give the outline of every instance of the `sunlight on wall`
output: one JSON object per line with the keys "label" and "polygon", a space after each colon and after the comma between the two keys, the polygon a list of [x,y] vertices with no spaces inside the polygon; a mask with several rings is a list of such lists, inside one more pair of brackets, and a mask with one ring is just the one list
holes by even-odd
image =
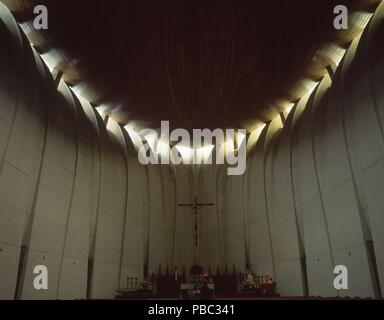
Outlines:
{"label": "sunlight on wall", "polygon": [[101,105],[95,108],[97,112],[98,112],[100,116],[103,120],[104,121],[110,109],[108,106],[104,105]]}
{"label": "sunlight on wall", "polygon": [[41,55],[41,56],[43,60],[49,69],[52,74],[52,72],[57,66],[58,66],[62,59],[62,54],[61,50],[57,49],[52,49],[47,52],[42,54]]}

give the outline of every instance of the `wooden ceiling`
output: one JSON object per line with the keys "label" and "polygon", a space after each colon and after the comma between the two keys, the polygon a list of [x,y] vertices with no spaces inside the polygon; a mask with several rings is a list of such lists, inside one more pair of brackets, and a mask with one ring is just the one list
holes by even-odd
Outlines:
{"label": "wooden ceiling", "polygon": [[[61,56],[58,66],[64,73],[64,79],[72,85],[83,88],[82,94],[95,106],[104,105],[110,108],[111,116],[123,124],[132,119],[147,121],[154,127],[158,127],[161,120],[170,120],[172,127],[195,128],[244,127],[257,120],[268,121],[281,111],[285,103],[297,100],[303,92],[301,79],[318,80],[324,74],[326,65],[333,63],[333,56],[338,47],[347,45],[358,29],[358,24],[354,19],[349,32],[336,32],[333,26],[333,8],[340,4],[340,0],[277,0],[273,1],[251,0],[134,0],[95,0],[91,1],[65,0],[3,0],[23,25],[30,40],[40,53],[48,55],[58,51]],[[49,30],[38,33],[31,28],[35,4],[45,4],[49,11]],[[349,6],[350,13],[373,10],[375,0],[342,1]]]}

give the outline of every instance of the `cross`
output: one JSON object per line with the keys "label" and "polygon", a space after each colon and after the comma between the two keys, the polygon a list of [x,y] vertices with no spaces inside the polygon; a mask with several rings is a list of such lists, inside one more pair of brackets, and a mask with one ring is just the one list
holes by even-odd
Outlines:
{"label": "cross", "polygon": [[194,231],[194,248],[197,248],[198,244],[198,219],[197,221],[198,215],[198,210],[206,206],[214,206],[214,204],[212,203],[198,203],[197,200],[196,195],[194,198],[194,203],[180,204],[177,205],[180,207],[187,207],[193,210]]}

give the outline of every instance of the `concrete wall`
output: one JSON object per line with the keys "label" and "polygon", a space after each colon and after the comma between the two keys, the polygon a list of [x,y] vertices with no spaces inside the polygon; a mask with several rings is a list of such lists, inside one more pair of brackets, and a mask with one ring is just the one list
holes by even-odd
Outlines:
{"label": "concrete wall", "polygon": [[[279,292],[285,295],[302,295],[305,291],[305,276],[308,283],[308,295],[379,297],[379,287],[383,288],[383,198],[383,156],[384,140],[382,123],[384,103],[383,76],[384,60],[382,43],[384,7],[381,3],[364,34],[352,44],[332,80],[326,75],[311,96],[303,97],[291,111],[281,130],[273,128],[273,122],[265,128],[248,158],[246,208],[249,234],[247,238],[251,269],[255,272],[267,272],[276,278]],[[333,269],[335,265],[346,265],[349,272],[349,290],[336,291],[333,287]],[[372,241],[375,254],[371,250],[370,241]]]}
{"label": "concrete wall", "polygon": [[1,74],[0,79],[0,99],[1,103],[0,114],[0,198],[1,205],[0,218],[0,282],[1,280],[0,295],[5,298],[14,298],[18,267],[20,259],[21,247],[26,238],[30,238],[30,233],[25,232],[30,226],[33,206],[41,170],[42,155],[45,143],[46,130],[45,128],[47,109],[54,99],[53,95],[45,94],[49,89],[50,85],[46,77],[46,72],[39,61],[38,57],[34,55],[20,31],[18,26],[6,8],[0,2],[0,16],[1,22],[0,29],[1,39],[8,44],[1,50],[0,57]]}
{"label": "concrete wall", "polygon": [[[247,170],[244,177],[230,177],[226,175],[225,168],[212,170],[200,185],[202,199],[211,195],[216,190],[216,220],[210,221],[203,215],[209,240],[203,246],[201,260],[205,265],[219,262],[224,267],[233,263],[242,271],[247,267],[257,274],[268,274],[276,280],[278,291],[283,295],[298,295],[379,297],[384,285],[383,278],[384,190],[383,179],[384,131],[383,127],[384,89],[383,85],[384,65],[383,44],[384,4],[381,4],[361,37],[355,39],[334,75],[326,75],[311,94],[303,97],[288,114],[284,113],[265,126],[254,145],[249,151],[247,161]],[[345,265],[348,269],[349,281],[347,290],[335,290],[333,283],[335,276],[333,270],[336,265]]]}
{"label": "concrete wall", "polygon": [[[124,128],[109,118],[107,125],[94,108],[81,98],[77,97],[65,83],[60,81],[58,86],[39,56],[32,48],[8,10],[0,3],[0,114],[0,299],[44,299],[113,298],[118,287],[126,287],[126,277],[143,278],[144,265],[149,265],[150,271],[157,271],[158,265],[173,265],[175,202],[175,178],[171,167],[158,167],[146,168],[138,163],[136,152]],[[33,286],[35,265],[45,265],[48,269],[48,290],[35,290]]]}
{"label": "concrete wall", "polygon": [[[178,269],[178,270],[182,270],[183,266],[187,268],[194,263],[193,248],[193,211],[189,208],[176,206],[176,211],[174,231],[174,262]],[[191,167],[187,165],[179,165],[174,168],[174,173],[176,184],[176,190],[175,195],[177,204],[184,204],[193,203],[193,196],[194,192],[193,183],[193,177]]]}

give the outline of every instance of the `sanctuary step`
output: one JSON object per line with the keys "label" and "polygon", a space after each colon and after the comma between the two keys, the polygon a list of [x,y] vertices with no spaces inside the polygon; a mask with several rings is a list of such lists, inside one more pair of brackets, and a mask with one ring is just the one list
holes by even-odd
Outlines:
{"label": "sanctuary step", "polygon": [[139,300],[156,299],[156,297],[152,292],[152,291],[141,290],[133,291],[123,290],[119,290],[118,289],[117,294],[115,297],[116,300]]}

